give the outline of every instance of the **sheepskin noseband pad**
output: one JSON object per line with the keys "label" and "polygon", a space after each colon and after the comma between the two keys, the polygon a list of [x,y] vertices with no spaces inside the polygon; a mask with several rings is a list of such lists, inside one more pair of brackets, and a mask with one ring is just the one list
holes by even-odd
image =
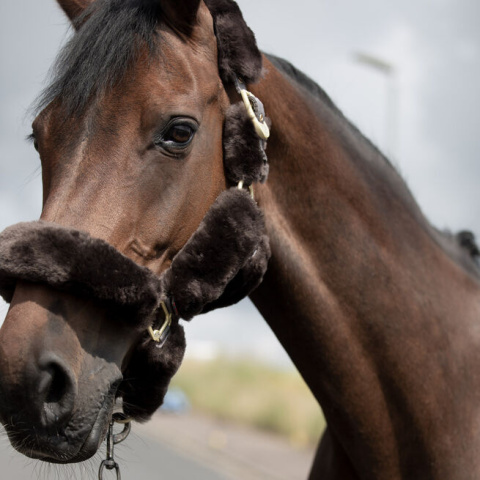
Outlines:
{"label": "sheepskin noseband pad", "polygon": [[160,302],[169,296],[174,302],[179,316],[187,320],[198,314],[212,309],[212,305],[226,306],[236,302],[250,293],[262,280],[271,253],[266,235],[263,215],[247,191],[236,188],[231,188],[220,194],[205,216],[197,230],[179,253],[175,256],[169,269],[158,277],[148,269],[138,265],[104,241],[90,236],[86,233],[42,221],[22,223],[9,227],[0,234],[0,294],[7,302],[11,301],[17,280],[45,284],[56,289],[100,301],[108,306],[119,307],[130,313],[130,321],[139,328],[146,328],[152,320],[161,313]]}
{"label": "sheepskin noseband pad", "polygon": [[86,233],[42,221],[22,223],[9,227],[0,234],[0,294],[7,302],[11,301],[16,284],[20,280],[48,285],[56,289],[98,300],[103,303],[119,306],[135,313],[138,323],[140,318],[147,317],[147,321],[158,306],[161,283],[159,278],[146,268],[140,266],[120,253],[112,246],[102,240],[91,237]]}

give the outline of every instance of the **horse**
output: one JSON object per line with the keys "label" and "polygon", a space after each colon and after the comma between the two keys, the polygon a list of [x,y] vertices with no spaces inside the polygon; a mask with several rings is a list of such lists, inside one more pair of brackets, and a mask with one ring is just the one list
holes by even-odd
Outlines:
{"label": "horse", "polygon": [[[102,244],[98,261],[115,249],[139,267],[145,276],[167,272],[222,193],[232,186],[225,167],[224,123],[230,107],[240,101],[237,76],[247,83],[251,95],[262,101],[272,126],[267,148],[269,163],[268,181],[255,183],[254,196],[264,220],[271,256],[262,280],[249,296],[282,344],[323,409],[328,426],[318,446],[310,474],[311,480],[404,479],[474,479],[480,476],[478,421],[480,341],[480,273],[476,260],[479,252],[470,233],[444,234],[429,224],[403,180],[382,153],[349,123],[322,89],[286,60],[261,53],[235,2],[228,0],[57,0],[71,21],[76,32],[59,57],[56,76],[40,101],[31,137],[42,161],[43,203],[41,221],[62,231],[84,232]],[[118,319],[123,310],[43,283],[21,279],[15,282],[8,314],[0,331],[0,418],[15,448],[30,457],[55,463],[81,462],[95,453],[106,434],[115,398],[124,395],[124,407],[134,419],[146,421],[153,407],[134,389],[129,390],[137,346],[145,341],[145,333]],[[148,386],[160,383],[162,395],[177,367],[184,347],[179,331],[173,335],[178,352],[171,353],[171,338],[164,344],[165,368],[152,375],[142,363]],[[98,268],[95,273],[108,283],[110,273]],[[27,257],[32,247],[27,243],[16,253]]]}

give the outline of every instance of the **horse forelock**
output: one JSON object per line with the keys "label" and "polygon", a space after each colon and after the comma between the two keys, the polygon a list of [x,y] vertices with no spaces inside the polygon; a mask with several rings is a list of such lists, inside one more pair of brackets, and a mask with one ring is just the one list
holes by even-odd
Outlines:
{"label": "horse forelock", "polygon": [[128,70],[139,57],[141,52],[146,52],[152,60],[159,53],[157,28],[161,20],[154,7],[140,0],[134,1],[110,0],[98,0],[91,4],[75,22],[78,28],[59,54],[52,70],[52,81],[42,94],[35,105],[37,113],[55,100],[59,100],[64,113],[69,116],[81,116],[89,104],[122,79]]}

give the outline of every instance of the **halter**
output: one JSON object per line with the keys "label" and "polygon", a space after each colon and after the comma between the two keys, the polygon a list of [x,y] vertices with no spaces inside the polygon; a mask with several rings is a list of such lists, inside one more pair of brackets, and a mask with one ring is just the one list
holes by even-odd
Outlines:
{"label": "halter", "polygon": [[[207,212],[199,227],[173,260],[170,267],[160,277],[129,259],[109,244],[79,231],[42,221],[23,223],[10,227],[0,234],[0,295],[10,303],[18,280],[42,284],[80,296],[98,300],[108,308],[115,309],[115,315],[138,330],[148,332],[128,366],[135,371],[127,373],[128,378],[143,377],[143,370],[152,368],[161,374],[167,357],[160,352],[171,336],[176,335],[171,347],[175,348],[178,367],[182,359],[184,346],[182,327],[178,323],[180,318],[188,320],[199,314],[235,303],[251,293],[260,283],[266,270],[270,252],[263,216],[253,197],[253,184],[265,180],[268,170],[265,149],[269,131],[262,103],[238,81],[242,102],[232,104],[226,112],[224,132],[224,159],[226,178],[232,187],[221,193]],[[143,380],[142,390],[152,390],[148,397],[163,400],[164,384],[157,388],[149,382],[154,374]],[[139,415],[143,418],[151,414],[153,405]],[[263,132],[260,138],[257,131]]]}

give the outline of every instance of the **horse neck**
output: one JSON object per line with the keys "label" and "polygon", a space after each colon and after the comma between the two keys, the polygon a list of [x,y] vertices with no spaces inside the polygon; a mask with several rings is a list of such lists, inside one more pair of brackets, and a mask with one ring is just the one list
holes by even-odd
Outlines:
{"label": "horse neck", "polygon": [[[251,298],[285,348],[322,406],[329,422],[338,435],[344,429],[368,436],[381,453],[384,440],[394,438],[395,422],[415,421],[418,412],[405,403],[417,395],[419,408],[426,402],[425,379],[414,373],[415,365],[422,362],[437,372],[438,351],[444,351],[442,328],[448,329],[450,320],[458,321],[457,311],[466,312],[466,294],[460,293],[452,300],[450,290],[455,282],[467,291],[478,291],[478,285],[456,264],[447,257],[436,239],[436,233],[425,219],[403,181],[382,155],[350,125],[323,94],[313,95],[266,60],[267,75],[253,90],[262,99],[273,124],[268,150],[270,173],[266,184],[257,188],[258,201],[265,214],[272,251],[272,257],[264,281]],[[402,393],[402,389],[416,389],[414,394]]]}
{"label": "horse neck", "polygon": [[[272,257],[265,280],[252,298],[296,363],[311,362],[311,352],[306,353],[304,341],[316,348],[325,340],[330,344],[332,329],[341,329],[344,322],[351,323],[352,315],[369,303],[369,295],[375,295],[375,277],[379,276],[378,267],[385,259],[382,253],[390,251],[407,256],[413,240],[415,247],[430,242],[432,230],[401,178],[379,151],[365,139],[347,121],[324,94],[314,95],[265,59],[267,75],[254,91],[265,104],[273,125],[267,151],[270,163],[268,183],[257,188],[259,203],[265,214],[272,250]],[[298,336],[311,338],[297,343]]]}

